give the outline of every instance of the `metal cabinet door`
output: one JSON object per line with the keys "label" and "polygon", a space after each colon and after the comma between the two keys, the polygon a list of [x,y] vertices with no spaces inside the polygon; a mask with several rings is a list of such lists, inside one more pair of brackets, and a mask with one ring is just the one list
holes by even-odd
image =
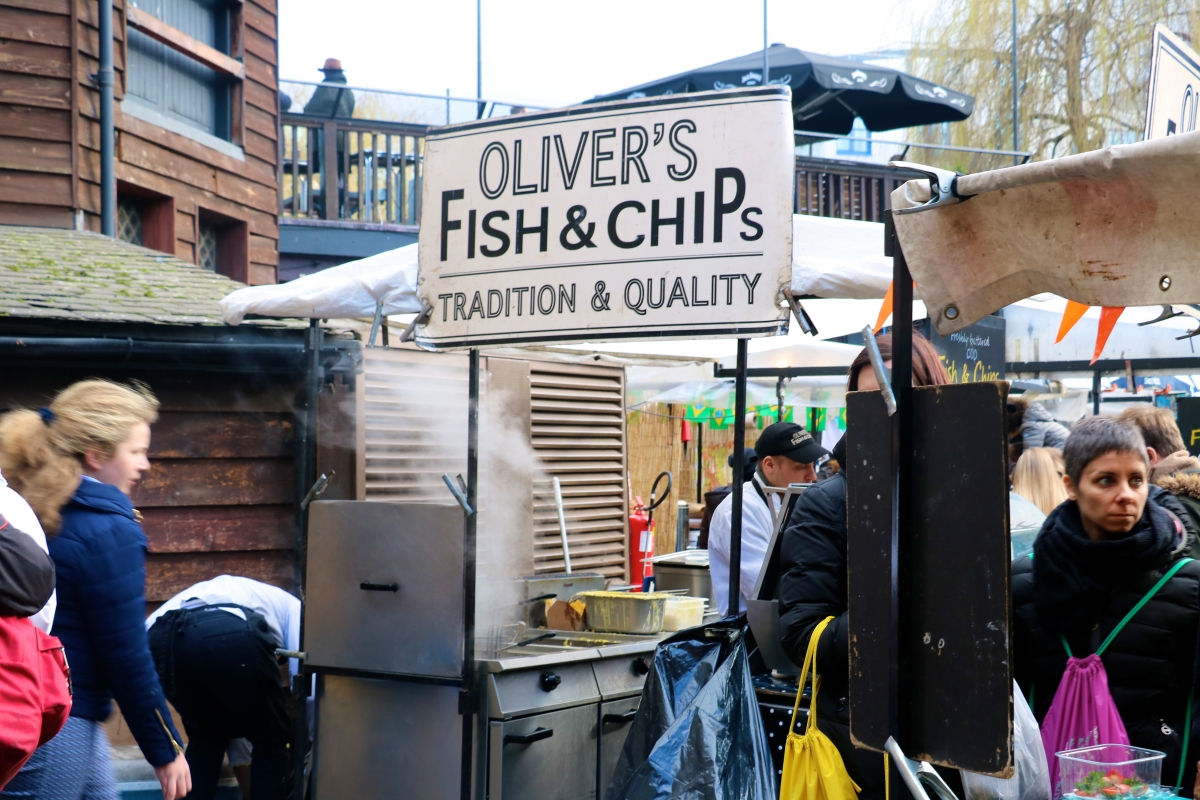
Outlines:
{"label": "metal cabinet door", "polygon": [[463,632],[463,516],[458,506],[357,501],[317,501],[310,508],[304,631],[309,666],[440,677],[459,677],[462,672]]}
{"label": "metal cabinet door", "polygon": [[641,695],[605,702],[600,705],[600,733],[598,771],[598,798],[604,797],[630,729],[633,718],[640,705]]}
{"label": "metal cabinet door", "polygon": [[488,780],[490,800],[596,800],[597,782],[598,712],[595,703],[508,721],[492,721],[489,726],[489,771]]}

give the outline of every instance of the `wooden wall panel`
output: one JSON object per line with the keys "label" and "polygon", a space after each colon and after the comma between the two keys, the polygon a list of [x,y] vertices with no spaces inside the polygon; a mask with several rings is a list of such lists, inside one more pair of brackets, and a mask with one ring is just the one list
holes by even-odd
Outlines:
{"label": "wooden wall panel", "polygon": [[[44,141],[67,142],[71,141],[70,115],[69,111],[16,105],[0,105],[0,137],[28,137]],[[8,76],[4,76],[1,80],[6,80]]]}
{"label": "wooden wall panel", "polygon": [[70,0],[0,0],[0,8],[19,8],[55,14],[68,15],[70,11]]}
{"label": "wooden wall panel", "polygon": [[74,228],[74,217],[71,208],[42,205],[35,205],[23,202],[0,202],[0,225],[13,225],[36,226],[60,228]]}
{"label": "wooden wall panel", "polygon": [[271,551],[232,552],[199,554],[153,553],[148,555],[146,564],[147,582],[146,598],[148,603],[161,603],[194,584],[224,574],[244,576],[294,592],[294,561],[291,549]]}
{"label": "wooden wall panel", "polygon": [[71,175],[70,143],[49,142],[33,139],[11,137],[5,139],[3,148],[0,148],[0,169],[7,169]]}
{"label": "wooden wall panel", "polygon": [[7,8],[0,15],[0,38],[5,39],[66,47],[70,46],[70,32],[69,17],[60,13],[48,13],[26,9]]}
{"label": "wooden wall panel", "polygon": [[36,205],[63,206],[70,206],[71,200],[70,175],[56,175],[0,169],[0,202],[21,203],[28,203]]}
{"label": "wooden wall panel", "polygon": [[291,549],[294,539],[294,516],[292,506],[282,504],[249,506],[142,507],[143,525],[149,539],[151,552],[170,553],[208,551],[250,551]]}
{"label": "wooden wall panel", "polygon": [[71,57],[69,48],[0,38],[0,71],[16,73],[23,73],[58,78],[71,78]]}
{"label": "wooden wall panel", "polygon": [[70,81],[39,76],[16,73],[4,73],[0,82],[0,103],[46,108],[65,109],[70,108]]}

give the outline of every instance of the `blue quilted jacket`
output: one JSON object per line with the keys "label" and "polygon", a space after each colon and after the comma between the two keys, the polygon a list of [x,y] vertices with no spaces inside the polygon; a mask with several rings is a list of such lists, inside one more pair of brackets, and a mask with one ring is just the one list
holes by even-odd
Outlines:
{"label": "blue quilted jacket", "polygon": [[58,608],[52,631],[63,642],[71,670],[74,692],[71,716],[101,722],[111,714],[111,702],[114,698],[146,758],[155,767],[172,762],[177,755],[176,742],[183,742],[174,727],[149,649],[145,626],[145,557],[148,541],[135,516],[131,500],[115,487],[85,479],[62,513],[61,532],[48,543],[57,573]]}

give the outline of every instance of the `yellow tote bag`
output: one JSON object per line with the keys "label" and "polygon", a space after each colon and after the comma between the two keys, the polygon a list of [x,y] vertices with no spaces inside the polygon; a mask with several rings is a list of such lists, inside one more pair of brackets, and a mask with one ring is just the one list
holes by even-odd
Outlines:
{"label": "yellow tote bag", "polygon": [[[813,631],[798,684],[798,690],[786,744],[780,795],[780,800],[855,800],[860,789],[849,776],[841,755],[832,741],[817,728],[816,707],[819,680],[816,675],[815,657],[820,636],[834,617],[830,616],[821,622]],[[813,687],[806,732],[802,735],[795,732],[796,716],[802,691],[811,666],[813,677]]]}

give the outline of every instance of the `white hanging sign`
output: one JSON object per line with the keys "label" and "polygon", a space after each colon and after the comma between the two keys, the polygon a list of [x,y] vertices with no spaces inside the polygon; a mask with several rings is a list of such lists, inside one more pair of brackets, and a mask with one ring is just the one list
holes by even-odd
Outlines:
{"label": "white hanging sign", "polygon": [[791,279],[794,149],[790,92],[786,88],[766,87],[605,103],[475,122],[442,129],[426,138],[418,293],[431,312],[415,336],[420,347],[437,349],[525,343],[665,337],[759,336],[786,333],[788,318],[781,291]]}
{"label": "white hanging sign", "polygon": [[1148,140],[1197,130],[1197,110],[1200,99],[1200,55],[1163,25],[1156,23],[1153,34],[1152,63],[1144,139]]}

